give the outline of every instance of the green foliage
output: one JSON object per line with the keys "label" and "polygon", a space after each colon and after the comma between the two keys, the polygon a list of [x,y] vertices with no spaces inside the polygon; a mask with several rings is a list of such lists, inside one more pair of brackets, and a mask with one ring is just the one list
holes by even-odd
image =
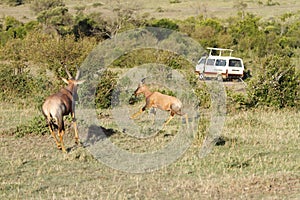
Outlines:
{"label": "green foliage", "polygon": [[[233,44],[239,44],[240,49],[243,50],[248,50],[254,48],[254,46],[259,42],[255,39],[260,37],[261,32],[259,29],[259,22],[260,18],[250,14],[247,14],[243,20],[232,21],[228,23],[230,23],[230,27],[228,31],[232,36],[233,42]],[[245,45],[241,45],[243,41],[247,42],[243,44]]]}
{"label": "green foliage", "polygon": [[163,28],[174,30],[178,30],[179,28],[179,27],[174,21],[169,19],[163,18],[164,19],[155,20],[150,24],[151,26]]}
{"label": "green foliage", "polygon": [[[290,13],[280,16],[279,20],[263,20],[252,14],[244,13],[243,17],[237,16],[226,19],[206,18],[201,15],[189,18],[185,20],[157,19],[148,20],[135,14],[134,9],[124,8],[117,8],[113,10],[115,18],[110,20],[106,19],[99,13],[84,14],[83,9],[74,15],[69,12],[63,1],[57,0],[44,0],[40,1],[33,1],[32,8],[37,14],[38,21],[31,21],[27,23],[23,23],[10,16],[3,19],[0,25],[0,59],[7,65],[1,65],[1,99],[5,101],[13,101],[17,98],[29,98],[28,91],[34,94],[39,94],[43,87],[48,94],[62,86],[58,78],[66,76],[64,69],[65,64],[70,69],[71,73],[75,71],[75,66],[81,63],[98,42],[111,37],[121,31],[125,31],[129,29],[146,25],[160,27],[183,32],[197,41],[204,47],[208,46],[230,48],[235,49],[235,55],[243,58],[248,65],[248,69],[254,69],[254,76],[249,83],[248,98],[242,95],[229,92],[228,98],[234,109],[262,105],[278,107],[297,106],[295,89],[300,85],[297,81],[298,75],[290,63],[285,61],[295,57],[296,50],[300,45],[300,25],[297,13]],[[188,74],[187,78],[192,82],[204,108],[210,106],[210,99],[206,89],[194,81],[191,74],[194,67],[183,58],[174,53],[155,49],[145,49],[129,52],[114,61],[110,67],[121,68],[129,68],[147,63],[159,63]],[[96,102],[97,106],[102,108],[110,106],[112,88],[114,88],[114,79],[118,76],[107,72],[101,80],[98,86]],[[276,83],[270,74],[279,74],[285,70],[290,69]],[[53,72],[52,80],[46,80],[45,74],[46,70]],[[32,101],[36,103],[42,100],[35,95],[36,100]],[[44,87],[40,86],[40,82],[46,83]],[[102,94],[102,87],[106,92]],[[263,68],[257,68],[260,64]]]}
{"label": "green foliage", "polygon": [[300,21],[296,21],[292,23],[288,28],[288,29],[286,33],[286,37],[288,41],[286,44],[286,46],[288,46],[292,48],[298,48],[300,45],[300,36],[299,38],[300,30]]}
{"label": "green foliage", "polygon": [[100,7],[104,5],[103,3],[99,2],[95,3],[94,2],[92,6],[96,8],[96,7]]}
{"label": "green foliage", "polygon": [[41,102],[46,95],[44,91],[47,82],[46,77],[40,76],[36,77],[26,71],[18,71],[18,69],[5,65],[0,65],[0,89],[1,87],[0,96],[0,100],[6,102],[20,103],[24,103],[28,105],[38,107]]}
{"label": "green foliage", "polygon": [[210,108],[211,104],[210,97],[211,99],[210,94],[208,88],[206,84],[201,84],[200,86],[195,89],[195,94],[198,98],[200,106],[199,104],[199,106],[203,108]]}
{"label": "green foliage", "polygon": [[18,6],[24,4],[24,0],[6,0],[6,3],[10,6]]}
{"label": "green foliage", "polygon": [[71,14],[68,13],[68,8],[63,6],[58,6],[60,7],[54,7],[54,8],[42,11],[38,14],[37,19],[39,22],[48,26],[53,26],[60,35],[65,35],[71,32],[72,29],[70,28],[73,23]]}
{"label": "green foliage", "polygon": [[57,7],[64,7],[65,5],[64,1],[62,0],[34,0],[31,5],[31,9],[37,14],[43,11],[49,10],[54,8]]}
{"label": "green foliage", "polygon": [[210,18],[206,19],[201,15],[200,15],[196,17],[191,17],[184,21],[184,22],[180,24],[180,31],[184,32],[191,36],[191,37],[197,41],[204,47],[213,46],[211,47],[217,46],[221,46],[217,44],[217,41],[219,34],[220,36],[224,36],[224,32],[223,34],[222,32],[224,28],[219,20],[214,19],[210,19]]}
{"label": "green foliage", "polygon": [[180,0],[169,0],[170,4],[182,3],[181,2]]}
{"label": "green foliage", "polygon": [[97,39],[97,41],[101,41],[104,39],[108,39],[111,34],[110,30],[107,30],[107,22],[103,20],[101,16],[98,14],[92,14],[88,15],[80,14],[76,16],[74,24],[72,29],[73,33],[78,40],[78,38],[89,37],[93,37]]}
{"label": "green foliage", "polygon": [[251,79],[249,83],[248,89],[249,103],[250,106],[265,106],[278,108],[291,107],[299,106],[299,98],[299,74],[295,70],[295,66],[292,65],[289,57],[285,56],[285,57],[273,55],[265,58],[261,65],[263,65],[261,73]]}
{"label": "green foliage", "polygon": [[75,23],[73,28],[73,32],[76,38],[79,38],[83,36],[92,36],[95,24],[96,24],[94,20],[93,20],[87,16],[82,16],[78,15],[76,18]]}
{"label": "green foliage", "polygon": [[46,134],[50,131],[49,130],[47,127],[46,121],[43,115],[42,115],[34,117],[32,120],[31,120],[25,124],[23,124],[18,126],[14,129],[10,131],[15,137],[24,137],[24,136],[29,134],[42,135]]}
{"label": "green foliage", "polygon": [[161,88],[156,90],[154,91],[156,91],[166,95],[172,96],[176,97],[176,95],[174,91],[164,88],[163,89]]}
{"label": "green foliage", "polygon": [[105,109],[110,107],[112,102],[112,95],[115,89],[117,82],[117,77],[118,79],[117,73],[107,70],[101,74],[101,78],[97,86],[95,96],[95,102],[96,108],[98,108]]}
{"label": "green foliage", "polygon": [[220,21],[215,19],[211,19],[210,18],[202,20],[199,24],[203,26],[208,26],[213,28],[216,32],[220,32],[223,28]]}
{"label": "green foliage", "polygon": [[23,39],[28,33],[29,32],[37,28],[38,26],[38,22],[34,21],[31,21],[25,24],[19,21],[13,17],[9,16],[7,16],[4,20],[2,30],[0,33],[0,44],[3,45],[8,41],[11,39],[14,39],[18,38]]}
{"label": "green foliage", "polygon": [[35,32],[35,38],[27,37],[24,41],[24,47],[30,47],[30,50],[28,50],[28,58],[36,63],[43,63],[49,69],[55,73],[56,77],[66,77],[64,66],[67,66],[71,72],[75,70],[75,66],[80,65],[88,54],[95,46],[95,40],[86,38],[75,41],[74,36],[68,35],[58,40],[46,34]]}
{"label": "green foliage", "polygon": [[153,63],[164,64],[172,68],[173,69],[186,69],[190,67],[190,64],[182,57],[172,52],[154,49],[144,49],[142,50],[138,49],[140,50],[135,50],[126,54],[122,56],[116,60],[111,64],[111,67],[130,68],[144,64],[149,63]]}
{"label": "green foliage", "polygon": [[267,0],[266,5],[269,6],[273,6],[280,5],[280,3],[278,2],[273,2],[273,0]]}
{"label": "green foliage", "polygon": [[246,109],[247,109],[249,104],[249,100],[245,94],[240,92],[234,92],[233,90],[229,89],[227,89],[226,92],[227,99],[226,104],[227,104],[227,108],[226,108],[228,113],[233,113],[239,110]]}
{"label": "green foliage", "polygon": [[[3,46],[0,50],[0,57],[4,64],[0,65],[1,84],[0,99],[6,102],[11,102],[25,104],[29,106],[37,107],[44,99],[48,95],[53,92],[55,92],[64,85],[60,78],[61,77],[67,77],[64,66],[67,66],[72,75],[76,72],[75,66],[80,65],[88,54],[95,46],[95,40],[87,38],[75,41],[73,36],[67,36],[58,40],[50,35],[37,31],[33,31],[22,39],[12,39]],[[47,74],[46,71],[52,72]]]}

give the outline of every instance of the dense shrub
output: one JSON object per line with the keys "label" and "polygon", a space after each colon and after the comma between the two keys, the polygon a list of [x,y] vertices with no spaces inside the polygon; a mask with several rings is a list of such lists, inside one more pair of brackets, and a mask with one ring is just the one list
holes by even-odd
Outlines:
{"label": "dense shrub", "polygon": [[[75,72],[75,65],[79,66],[98,42],[112,37],[120,31],[125,31],[131,28],[140,27],[147,25],[165,28],[182,32],[193,38],[204,47],[210,46],[215,47],[231,48],[235,50],[234,55],[243,58],[249,70],[254,70],[253,77],[248,84],[248,98],[238,95],[230,94],[229,98],[240,107],[261,105],[278,107],[297,106],[297,94],[299,97],[299,77],[294,66],[290,62],[290,58],[295,58],[297,49],[300,45],[299,34],[299,14],[295,13],[281,16],[279,20],[263,20],[252,14],[246,14],[242,17],[236,16],[226,19],[206,18],[201,15],[184,20],[156,19],[148,20],[134,13],[134,9],[124,8],[117,8],[113,11],[115,16],[108,20],[98,13],[92,13],[87,15],[82,11],[74,15],[69,12],[63,1],[59,0],[32,1],[33,8],[38,14],[38,21],[33,21],[26,23],[22,23],[12,17],[5,17],[0,23],[0,59],[6,65],[1,65],[1,98],[5,100],[27,97],[23,91],[30,91],[38,93],[41,88],[37,85],[39,81],[50,84],[42,77],[47,70],[53,72],[50,82],[54,82],[55,87],[45,88],[55,92],[57,88],[59,77],[66,76],[64,66],[68,66],[71,72]],[[185,59],[174,53],[155,49],[145,49],[136,51],[128,52],[113,62],[110,67],[123,68],[129,68],[147,63],[159,63],[184,72],[192,73],[194,69]],[[111,90],[117,75],[108,73],[100,81],[96,95],[96,100],[95,104],[99,107],[109,107]],[[204,107],[209,107],[207,91],[197,85],[189,73],[188,78],[194,85]],[[157,39],[161,35],[166,38],[169,34],[158,34]],[[51,34],[49,29],[54,30],[55,34]],[[288,21],[292,16],[293,20]],[[41,70],[44,74],[39,74]]]}
{"label": "dense shrub", "polygon": [[163,18],[164,19],[155,20],[150,24],[149,25],[151,26],[163,28],[174,30],[178,30],[179,28],[179,26],[173,21],[169,19]]}
{"label": "dense shrub", "polygon": [[75,21],[72,28],[73,33],[77,39],[85,37],[92,37],[96,38],[97,41],[101,41],[105,39],[108,39],[112,33],[111,32],[107,27],[107,22],[101,18],[102,17],[98,14],[93,13],[89,15],[80,14],[75,17]]}
{"label": "dense shrub", "polygon": [[97,86],[95,96],[95,104],[96,108],[98,108],[105,109],[110,107],[112,103],[112,95],[115,89],[115,87],[117,83],[117,77],[118,79],[117,73],[107,70],[101,74],[101,77]]}
{"label": "dense shrub", "polygon": [[8,41],[11,39],[24,39],[27,34],[32,31],[40,27],[37,21],[31,21],[25,24],[17,20],[14,17],[8,16],[4,18],[4,23],[3,21],[2,29],[0,32],[0,45],[5,45],[7,41]]}
{"label": "dense shrub", "polygon": [[6,3],[10,6],[18,6],[23,4],[26,2],[23,0],[6,0]]}
{"label": "dense shrub", "polygon": [[265,58],[262,64],[261,72],[255,77],[253,77],[249,83],[248,90],[249,102],[249,106],[266,106],[279,108],[299,106],[297,102],[300,94],[299,80],[300,74],[296,72],[295,68],[292,64],[290,58],[286,56],[285,57],[273,55]]}
{"label": "dense shrub", "polygon": [[31,5],[31,9],[37,14],[43,11],[52,9],[56,7],[66,6],[65,5],[65,4],[63,0],[34,0]]}
{"label": "dense shrub", "polygon": [[38,107],[44,98],[47,94],[46,89],[50,90],[45,86],[51,86],[51,83],[48,82],[47,77],[39,76],[34,76],[27,71],[16,71],[16,69],[10,66],[0,65],[0,89],[1,87],[0,96],[0,100],[6,102],[14,103],[19,104],[23,104],[30,107],[33,106]]}

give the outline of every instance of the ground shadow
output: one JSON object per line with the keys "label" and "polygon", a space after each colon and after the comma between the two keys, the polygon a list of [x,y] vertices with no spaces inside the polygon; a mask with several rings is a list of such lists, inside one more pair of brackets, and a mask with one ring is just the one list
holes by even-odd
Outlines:
{"label": "ground shadow", "polygon": [[83,144],[83,147],[87,147],[92,145],[101,140],[107,139],[109,137],[117,133],[117,131],[113,129],[109,128],[110,129],[103,128],[105,127],[94,125],[90,125],[92,126],[89,126],[86,139]]}

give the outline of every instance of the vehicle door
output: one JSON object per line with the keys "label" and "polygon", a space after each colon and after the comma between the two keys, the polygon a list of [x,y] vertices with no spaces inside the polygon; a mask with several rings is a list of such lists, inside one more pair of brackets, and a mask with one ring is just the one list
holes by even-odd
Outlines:
{"label": "vehicle door", "polygon": [[216,59],[215,66],[216,70],[218,74],[226,74],[226,63],[227,65],[226,59]]}
{"label": "vehicle door", "polygon": [[242,60],[234,58],[235,59],[229,59],[228,72],[228,74],[235,75],[243,75],[243,73],[244,69]]}
{"label": "vehicle door", "polygon": [[208,74],[216,74],[217,72],[215,66],[215,59],[209,58],[208,58],[206,63],[205,66],[205,73]]}
{"label": "vehicle door", "polygon": [[206,57],[202,57],[199,61],[196,66],[196,71],[200,73],[203,73],[204,69],[204,66],[206,61]]}

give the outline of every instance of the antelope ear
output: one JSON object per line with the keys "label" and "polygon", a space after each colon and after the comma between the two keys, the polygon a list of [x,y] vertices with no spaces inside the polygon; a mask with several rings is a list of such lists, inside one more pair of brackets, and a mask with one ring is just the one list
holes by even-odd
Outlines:
{"label": "antelope ear", "polygon": [[61,78],[65,83],[69,84],[68,80],[62,77]]}
{"label": "antelope ear", "polygon": [[79,80],[81,81],[76,81],[77,84],[81,84],[85,82],[85,80]]}

